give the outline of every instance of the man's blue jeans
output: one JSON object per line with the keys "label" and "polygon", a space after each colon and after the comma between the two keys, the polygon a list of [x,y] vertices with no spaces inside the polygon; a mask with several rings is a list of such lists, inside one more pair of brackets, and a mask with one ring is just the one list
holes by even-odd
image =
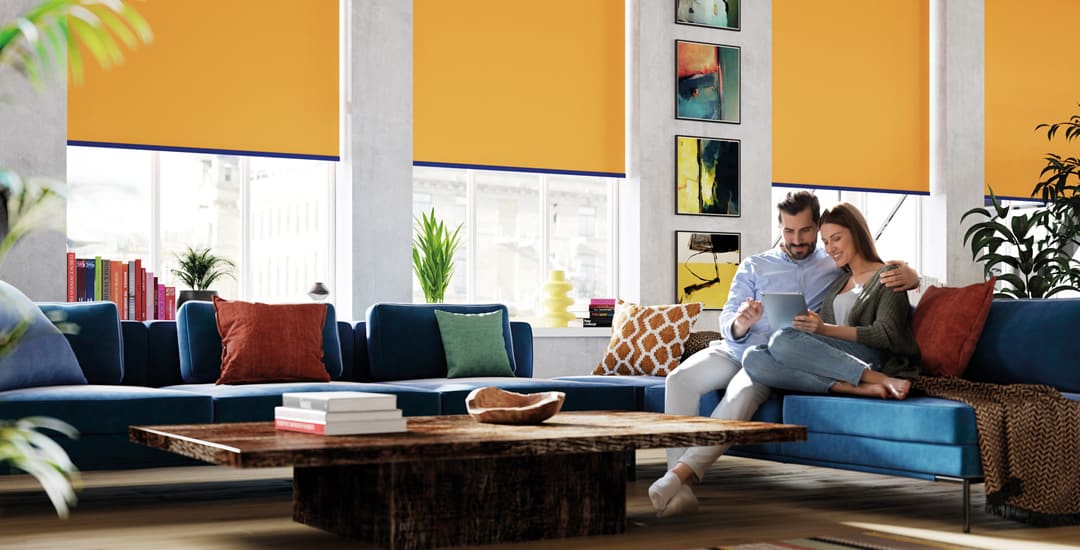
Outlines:
{"label": "man's blue jeans", "polygon": [[743,366],[753,381],[774,388],[813,393],[828,393],[832,385],[840,380],[858,386],[864,369],[881,370],[884,355],[877,349],[858,343],[804,332],[789,327],[777,331],[771,336],[769,344],[756,346],[745,351],[743,357]]}

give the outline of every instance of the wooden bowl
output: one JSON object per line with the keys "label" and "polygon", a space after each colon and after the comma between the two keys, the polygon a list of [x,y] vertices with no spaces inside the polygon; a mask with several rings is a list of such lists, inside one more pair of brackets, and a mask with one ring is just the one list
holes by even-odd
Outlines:
{"label": "wooden bowl", "polygon": [[538,424],[558,413],[565,399],[565,393],[557,391],[523,394],[506,391],[496,387],[485,387],[473,390],[466,398],[466,406],[469,414],[478,421],[486,423],[523,425]]}

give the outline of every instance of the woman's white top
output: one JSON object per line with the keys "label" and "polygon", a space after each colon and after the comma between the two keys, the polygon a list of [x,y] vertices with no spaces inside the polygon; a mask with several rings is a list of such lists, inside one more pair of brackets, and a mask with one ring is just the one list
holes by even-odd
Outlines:
{"label": "woman's white top", "polygon": [[852,289],[846,292],[837,295],[834,300],[833,307],[836,324],[842,326],[847,326],[847,322],[848,316],[863,289],[862,285],[855,283]]}

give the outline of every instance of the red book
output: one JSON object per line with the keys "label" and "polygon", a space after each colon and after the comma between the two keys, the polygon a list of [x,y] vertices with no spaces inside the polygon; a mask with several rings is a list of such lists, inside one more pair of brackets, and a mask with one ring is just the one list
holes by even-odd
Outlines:
{"label": "red book", "polygon": [[171,286],[165,286],[165,320],[175,320],[176,306],[175,307],[176,299],[176,288]]}
{"label": "red book", "polygon": [[136,269],[137,271],[135,275],[136,291],[135,311],[134,320],[141,321],[146,321],[145,313],[146,311],[145,302],[145,281],[146,277],[145,270],[141,265],[141,260],[136,260]]}
{"label": "red book", "polygon": [[76,264],[75,252],[66,252],[67,283],[66,296],[66,302],[75,302],[77,299]]}
{"label": "red book", "polygon": [[[165,311],[166,303],[166,292],[165,285],[159,283],[156,284],[157,294],[157,298],[155,304],[156,319],[162,320],[166,319]],[[155,276],[155,283],[157,283],[157,279]]]}
{"label": "red book", "polygon": [[292,431],[316,434],[325,435],[325,424],[295,420],[275,418],[275,428],[282,430]]}
{"label": "red book", "polygon": [[129,271],[131,267],[131,262],[122,262],[122,278],[121,282],[122,286],[121,293],[121,312],[123,320],[130,320],[131,300]]}

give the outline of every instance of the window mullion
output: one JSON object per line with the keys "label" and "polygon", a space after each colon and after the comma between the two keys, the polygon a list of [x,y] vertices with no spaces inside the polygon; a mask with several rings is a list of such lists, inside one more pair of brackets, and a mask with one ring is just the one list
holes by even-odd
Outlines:
{"label": "window mullion", "polygon": [[151,154],[150,207],[151,217],[150,221],[149,256],[149,269],[155,272],[160,272],[161,236],[161,197],[160,152],[152,150]]}
{"label": "window mullion", "polygon": [[474,303],[476,299],[476,279],[478,239],[477,220],[477,194],[474,170],[466,170],[466,207],[467,245],[466,296],[466,303]]}
{"label": "window mullion", "polygon": [[251,221],[252,217],[251,208],[251,180],[250,159],[246,157],[241,157],[240,166],[240,189],[241,241],[240,245],[241,253],[241,259],[239,269],[238,293],[241,299],[251,299],[252,288],[251,249],[250,243],[252,236]]}
{"label": "window mullion", "polygon": [[[548,175],[542,172],[539,176],[539,196],[540,230],[538,246],[539,250],[538,267],[538,288],[543,288],[543,284],[547,281],[549,270],[557,267],[550,264],[550,254],[551,246],[550,239],[552,231],[551,224],[551,212],[549,194]],[[562,270],[567,266],[557,266]]]}

